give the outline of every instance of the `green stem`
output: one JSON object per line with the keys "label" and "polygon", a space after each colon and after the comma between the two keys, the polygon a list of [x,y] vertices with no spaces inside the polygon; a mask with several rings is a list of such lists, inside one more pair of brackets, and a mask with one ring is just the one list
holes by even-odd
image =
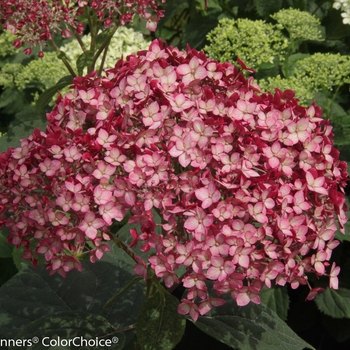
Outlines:
{"label": "green stem", "polygon": [[161,299],[161,301],[163,304],[164,305],[166,300],[165,295],[166,291],[162,285],[160,283],[158,278],[154,275],[152,279],[152,281],[160,295]]}
{"label": "green stem", "polygon": [[[77,76],[74,70],[69,63],[67,59],[63,58],[60,58],[66,67],[70,74],[74,77],[76,77]],[[61,52],[60,50],[52,40],[48,40],[47,42],[55,51],[58,57]]]}
{"label": "green stem", "polygon": [[118,27],[114,27],[116,28],[112,31],[112,34],[108,35],[104,41],[101,45],[97,52],[94,54],[92,66],[93,65],[94,67],[98,58],[105,49],[109,47],[108,46],[110,42],[111,39],[115,33]]}
{"label": "green stem", "polygon": [[327,102],[328,102],[326,108],[326,118],[329,119],[330,119],[330,111],[331,107],[337,96],[341,87],[341,85],[338,85],[336,90],[333,95],[331,99],[330,97]]}
{"label": "green stem", "polygon": [[103,69],[105,62],[108,50],[108,45],[103,52],[103,53],[100,66],[99,69],[98,76],[100,77],[102,74]]}
{"label": "green stem", "polygon": [[293,51],[293,49],[294,43],[292,39],[291,41],[287,51],[285,58],[284,67],[284,78],[288,79],[289,77],[289,58]]}
{"label": "green stem", "polygon": [[118,292],[115,296],[108,300],[106,304],[104,305],[103,310],[113,305],[117,299],[118,299],[130,288],[135,284],[139,282],[139,281],[143,279],[142,277],[135,277],[125,286],[119,291]]}
{"label": "green stem", "polygon": [[136,324],[132,324],[130,325],[120,329],[118,329],[112,332],[99,337],[100,338],[107,338],[118,333],[121,333],[132,330],[136,328]]}
{"label": "green stem", "polygon": [[[97,31],[98,33],[97,19],[95,11],[94,10],[92,18],[88,7],[86,7],[85,10],[88,21],[88,27],[89,25],[91,39],[90,44],[90,51],[94,52],[95,50],[96,41]],[[94,67],[95,62],[95,60],[91,65],[87,67],[87,72],[88,74],[92,72],[94,70],[95,66]]]}
{"label": "green stem", "polygon": [[68,25],[70,30],[71,31],[78,42],[83,52],[87,51],[86,50],[86,48],[81,38],[81,37],[72,26]]}
{"label": "green stem", "polygon": [[118,247],[122,249],[137,263],[139,262],[137,258],[137,255],[126,245],[115,235],[111,233],[109,233],[109,236]]}

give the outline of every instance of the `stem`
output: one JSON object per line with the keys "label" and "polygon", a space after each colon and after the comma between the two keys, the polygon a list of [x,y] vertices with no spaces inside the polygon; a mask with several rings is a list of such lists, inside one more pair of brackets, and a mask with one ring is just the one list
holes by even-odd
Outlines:
{"label": "stem", "polygon": [[[68,70],[70,74],[74,77],[76,77],[77,76],[74,70],[69,63],[67,59],[63,58],[60,58]],[[57,55],[58,57],[61,51],[60,50],[52,40],[47,40],[48,44],[54,49]]]}
{"label": "stem", "polygon": [[102,74],[102,72],[106,58],[108,50],[108,45],[103,52],[103,53],[100,66],[99,69],[98,76],[100,77]]}
{"label": "stem", "polygon": [[338,94],[341,87],[341,85],[338,85],[336,90],[333,95],[332,98],[328,99],[328,101],[326,109],[326,118],[329,119],[330,119],[330,109],[332,105]]}
{"label": "stem", "polygon": [[112,32],[104,41],[101,45],[97,52],[95,54],[93,58],[93,62],[92,66],[95,66],[96,62],[98,58],[104,50],[106,47],[108,50],[108,46],[109,44],[111,39],[115,33],[118,27],[115,27],[115,28]]}
{"label": "stem", "polygon": [[93,14],[92,22],[92,26],[90,28],[91,41],[90,46],[90,50],[94,52],[95,50],[96,43],[97,29],[97,19],[95,11]]}
{"label": "stem", "polygon": [[118,292],[117,294],[107,301],[108,302],[104,305],[103,310],[113,305],[117,299],[118,299],[130,288],[135,284],[139,282],[139,281],[143,279],[142,277],[136,277],[133,279],[119,291]]}
{"label": "stem", "polygon": [[136,324],[132,324],[130,325],[120,329],[118,329],[112,332],[99,337],[100,338],[106,338],[110,336],[114,335],[118,333],[122,333],[126,331],[129,331],[136,328]]}
{"label": "stem", "polygon": [[68,25],[68,26],[70,29],[74,36],[77,40],[83,52],[87,51],[86,50],[86,48],[81,38],[81,37],[72,26]]}
{"label": "stem", "polygon": [[[97,30],[98,32],[96,14],[94,11],[93,15],[93,19],[91,16],[88,7],[85,8],[87,19],[88,19],[88,23],[90,30],[91,39],[90,46],[90,51],[94,52],[95,49]],[[87,67],[87,72],[88,74],[92,72],[94,69],[95,62],[94,60],[93,64]]]}
{"label": "stem", "polygon": [[115,235],[114,235],[111,233],[109,233],[109,236],[118,247],[122,249],[137,263],[139,262],[137,259],[137,255],[126,245]]}
{"label": "stem", "polygon": [[290,39],[291,41],[289,46],[285,57],[284,68],[285,78],[288,79],[289,77],[289,58],[293,51],[294,43],[295,42],[291,39]]}

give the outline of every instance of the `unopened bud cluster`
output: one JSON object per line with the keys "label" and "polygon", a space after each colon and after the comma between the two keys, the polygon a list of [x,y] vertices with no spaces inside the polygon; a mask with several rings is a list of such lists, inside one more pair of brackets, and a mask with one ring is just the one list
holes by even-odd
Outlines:
{"label": "unopened bud cluster", "polygon": [[[95,17],[102,23],[105,28],[120,24],[125,25],[131,22],[135,14],[146,20],[146,27],[153,32],[157,28],[157,23],[163,15],[163,11],[158,9],[158,0],[129,0],[125,1],[105,0],[93,1],[95,0],[66,0],[62,1],[26,0],[5,0],[0,2],[0,21],[3,25],[3,29],[9,30],[19,38],[14,41],[14,45],[17,49],[28,42],[31,46],[39,45],[40,48],[39,57],[43,56],[42,48],[46,41],[53,39],[54,34],[58,33],[64,38],[70,38],[73,34],[80,35],[84,32],[84,25],[80,20],[82,15]],[[30,46],[24,50],[24,54],[30,54],[32,50]],[[93,14],[89,14],[92,10]]]}

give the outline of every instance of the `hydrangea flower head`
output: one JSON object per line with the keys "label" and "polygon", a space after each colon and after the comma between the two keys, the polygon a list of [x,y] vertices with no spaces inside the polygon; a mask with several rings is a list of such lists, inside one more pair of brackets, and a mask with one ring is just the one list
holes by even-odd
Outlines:
{"label": "hydrangea flower head", "polygon": [[[331,276],[330,287],[337,288],[337,267],[328,263],[338,242],[334,238],[337,222],[343,231],[346,207],[343,190],[348,178],[346,163],[339,160],[339,153],[333,146],[331,125],[322,118],[320,109],[313,105],[307,108],[299,106],[292,91],[262,93],[252,78],[245,78],[241,70],[229,63],[220,63],[191,48],[181,51],[156,40],[145,50],[121,60],[101,78],[94,74],[75,78],[71,93],[59,98],[52,112],[47,115],[49,124],[45,132],[37,130],[18,147],[0,155],[0,190],[1,220],[9,229],[8,241],[25,247],[25,257],[35,262],[38,255],[44,255],[49,271],[64,274],[74,268],[80,269],[79,256],[87,250],[93,262],[110,249],[106,243],[112,236],[110,229],[113,221],[122,221],[128,211],[131,215],[129,222],[139,224],[140,230],[131,230],[132,243],[130,248],[136,252],[136,241],[142,241],[141,250],[150,254],[147,262],[137,257],[136,273],[144,276],[149,265],[168,288],[179,282],[178,270],[184,266],[187,272],[180,280],[188,292],[178,309],[181,314],[190,314],[193,319],[224,302],[219,295],[228,294],[241,306],[250,302],[259,303],[259,292],[263,286],[290,284],[292,288],[308,284],[314,296],[315,288],[308,283],[308,273]],[[210,298],[205,280],[211,280],[218,298]],[[153,217],[155,210],[163,221],[155,224]]]}

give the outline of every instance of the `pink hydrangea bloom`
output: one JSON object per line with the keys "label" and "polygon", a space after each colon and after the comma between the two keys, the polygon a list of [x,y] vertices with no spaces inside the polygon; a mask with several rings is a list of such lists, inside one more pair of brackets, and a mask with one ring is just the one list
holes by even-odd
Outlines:
{"label": "pink hydrangea bloom", "polygon": [[[190,314],[193,319],[222,303],[222,299],[209,297],[206,280],[211,280],[216,295],[229,294],[240,305],[260,302],[259,293],[263,286],[290,284],[294,289],[301,285],[309,285],[312,296],[321,289],[308,283],[307,273],[330,276],[330,286],[337,289],[339,268],[329,264],[333,249],[339,244],[334,238],[338,223],[342,231],[346,221],[344,191],[348,177],[346,163],[339,160],[339,152],[333,147],[332,128],[322,117],[320,108],[313,105],[307,108],[299,106],[292,92],[262,93],[252,78],[245,78],[241,70],[231,64],[212,61],[202,53],[188,47],[186,51],[180,51],[156,39],[147,50],[119,61],[100,78],[95,73],[74,79],[73,89],[65,98],[59,97],[53,111],[47,115],[49,124],[45,132],[37,130],[18,147],[0,155],[0,190],[1,220],[9,229],[8,242],[25,247],[25,257],[35,262],[39,254],[44,256],[51,271],[63,274],[74,268],[80,269],[79,255],[88,250],[92,261],[100,258],[110,248],[104,242],[111,237],[110,227],[114,220],[121,221],[130,211],[130,223],[139,224],[139,229],[130,231],[137,264],[135,272],[145,277],[149,265],[168,288],[179,282],[178,270],[183,264],[187,270],[181,281],[188,292],[179,307],[180,314]],[[111,108],[106,118],[100,118],[98,106],[86,96],[92,88],[98,102],[108,101]],[[149,252],[149,261],[137,258],[136,244],[140,240],[142,252]],[[157,211],[163,221],[158,228],[153,219],[152,211]],[[80,125],[70,128],[79,112],[83,117]],[[312,162],[311,168],[305,164],[305,151]],[[142,93],[136,87],[138,81],[143,86]],[[163,75],[170,73],[171,85]]]}

